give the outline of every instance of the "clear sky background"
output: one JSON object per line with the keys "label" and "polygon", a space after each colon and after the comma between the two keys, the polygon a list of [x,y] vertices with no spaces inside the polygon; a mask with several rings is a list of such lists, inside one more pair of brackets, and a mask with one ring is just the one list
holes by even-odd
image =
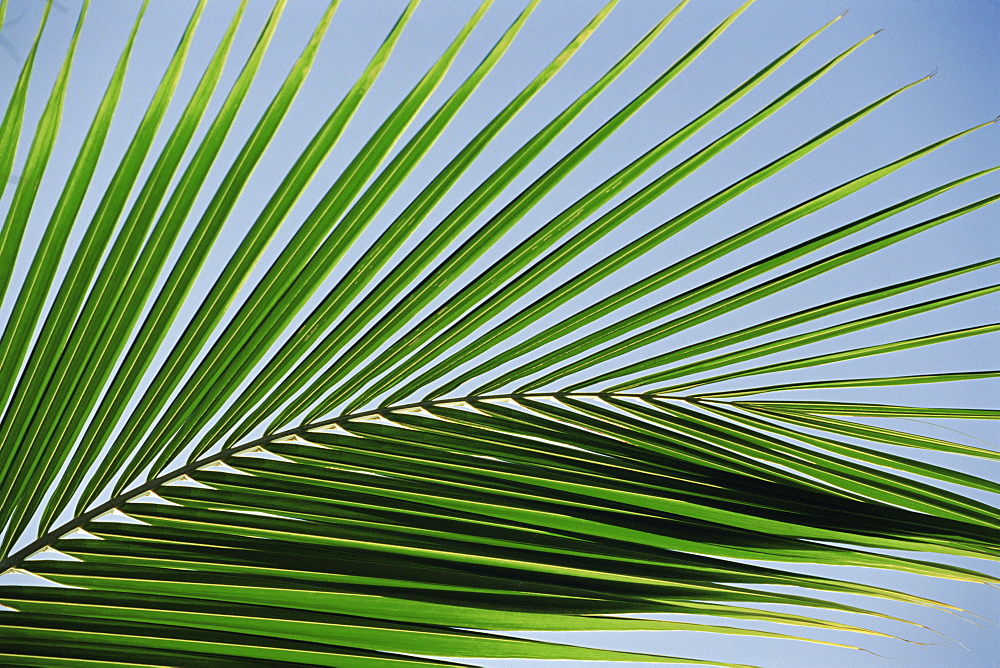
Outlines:
{"label": "clear sky background", "polygon": [[[850,12],[783,69],[642,179],[631,192],[749,115],[849,45],[880,28],[886,30],[778,114],[629,222],[603,250],[636,236],[764,164],[880,96],[936,70],[937,76],[909,91],[777,177],[714,213],[629,269],[645,275],[725,235],[936,140],[993,118],[1000,110],[1000,0],[865,0],[850,5]],[[802,666],[969,668],[1000,665],[1000,592],[987,586],[932,582],[883,573],[869,580],[949,602],[974,614],[880,606],[877,610],[918,619],[945,636],[889,622],[878,629],[936,645],[924,647],[875,638],[859,641],[875,654],[769,640],[729,640],[676,633],[593,634],[577,643],[791,668]],[[519,235],[552,216],[604,178],[698,114],[791,45],[846,9],[848,0],[759,0],[711,49],[593,155],[531,215]],[[403,7],[398,0],[344,0],[311,77],[273,147],[235,211],[209,266],[221,268],[239,233],[252,221],[280,177],[359,72]],[[811,304],[997,255],[999,212],[993,205],[818,281],[677,338],[673,346]],[[520,90],[604,3],[599,0],[556,0],[542,4],[506,58],[476,94],[379,219],[386,224],[498,108]],[[504,132],[436,211],[445,212],[641,37],[675,3],[664,0],[623,0],[586,47]],[[999,163],[1000,129],[994,125],[956,143],[727,260],[731,264],[691,277],[684,287],[945,182]],[[290,219],[300,220],[408,87],[430,65],[475,7],[465,0],[426,0],[355,121]],[[45,183],[26,245],[36,242],[133,20],[139,2],[94,0],[79,48],[57,158]],[[695,0],[627,74],[606,91],[512,187],[515,193],[634,95],[738,5],[735,0]],[[140,33],[123,103],[96,178],[108,180],[178,39],[193,1],[154,1]],[[218,163],[225,166],[274,92],[326,4],[315,0],[292,0],[260,78]],[[837,369],[844,376],[995,368],[997,340],[984,337]],[[798,352],[804,354],[968,326],[996,318],[998,301],[982,300]],[[525,4],[519,0],[498,0],[419,119],[425,118],[470,71]],[[0,43],[0,94],[8,95],[38,23],[41,1],[12,0]],[[857,398],[941,405],[995,406],[997,384],[976,382],[865,394]],[[992,174],[834,247],[840,249],[997,192],[1000,181]],[[178,99],[191,90],[233,11],[234,1],[210,2]],[[80,2],[59,0],[39,56],[37,82],[52,81]],[[271,3],[252,1],[231,61],[238,64],[248,52]],[[955,434],[937,426],[908,424],[931,435],[978,444],[977,438],[996,443],[996,431],[983,424],[948,425],[969,435]],[[986,284],[990,279],[980,273],[919,293],[921,299]],[[46,97],[41,86],[29,100],[29,117],[38,115]],[[819,633],[816,638],[851,644],[860,639]],[[532,662],[492,661],[482,665],[511,668]],[[92,212],[99,198],[90,197],[83,213]],[[595,260],[600,248],[569,270]],[[206,186],[216,184],[224,172],[217,169]],[[597,286],[603,295],[621,284]],[[0,304],[0,319],[12,304]]]}

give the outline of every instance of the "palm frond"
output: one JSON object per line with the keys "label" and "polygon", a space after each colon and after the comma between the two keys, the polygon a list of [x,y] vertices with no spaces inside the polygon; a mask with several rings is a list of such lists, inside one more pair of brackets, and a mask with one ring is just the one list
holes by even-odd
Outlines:
{"label": "palm frond", "polygon": [[[759,65],[692,116],[643,129],[641,151],[608,159],[650,107],[671,98],[755,8],[745,1],[665,61],[661,44],[695,7],[669,6],[540,123],[524,122],[631,7],[562,8],[571,23],[540,68],[499,104],[486,102],[517,56],[550,27],[547,4],[464,7],[436,55],[410,49],[442,4],[358,5],[238,4],[206,41],[221,7],[197,1],[145,102],[132,99],[130,63],[179,6],[141,2],[69,169],[59,165],[78,66],[102,8],[83,2],[41,112],[30,104],[46,85],[37,65],[57,20],[48,2],[0,123],[0,174],[5,183],[0,265],[6,320],[0,343],[0,661],[12,665],[314,666],[464,665],[448,659],[522,658],[744,666],[761,659],[685,658],[685,652],[598,649],[524,635],[552,631],[670,631],[816,643],[830,652],[859,651],[855,637],[904,638],[920,626],[918,609],[954,611],[948,602],[880,582],[888,573],[997,585],[987,562],[1000,559],[1000,486],[982,467],[1000,459],[995,448],[920,432],[913,420],[996,420],[994,407],[897,400],[887,388],[944,387],[996,379],[997,371],[925,364],[861,371],[870,360],[992,334],[1000,325],[930,317],[985,302],[999,287],[983,277],[1000,259],[978,255],[869,283],[828,281],[995,204],[993,164],[901,189],[864,214],[842,206],[936,155],[988,134],[991,122],[948,132],[775,203],[764,215],[737,208],[757,191],[800,172],[930,79],[912,79],[735,171],[724,161],[856,58],[872,34],[799,66],[840,16]],[[326,35],[360,12],[383,31],[357,63]],[[272,58],[311,11],[312,24],[278,78]],[[656,74],[627,94],[629,78],[658,57]],[[400,84],[398,63],[409,58],[424,68]],[[326,63],[343,58],[334,87]],[[855,567],[879,585],[844,574]],[[319,111],[311,127],[297,110]]]}

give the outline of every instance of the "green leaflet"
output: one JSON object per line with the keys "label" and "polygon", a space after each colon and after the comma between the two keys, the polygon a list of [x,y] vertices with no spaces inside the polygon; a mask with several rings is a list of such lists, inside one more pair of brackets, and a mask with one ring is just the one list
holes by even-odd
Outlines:
{"label": "green leaflet", "polygon": [[[696,55],[708,47],[751,4],[748,0],[596,131],[575,147],[486,223],[454,253],[446,259],[375,326],[361,345],[353,345],[334,364],[345,372],[356,365],[392,332],[407,324],[399,318],[413,318],[441,288],[444,282],[466,270],[524,216],[551,190],[627,120],[685,69]],[[497,283],[512,275],[571,229],[578,219],[607,201],[612,193],[598,189],[590,193],[533,234],[488,271],[474,278],[471,284],[462,289],[459,298],[471,299],[493,289]],[[330,410],[348,396],[392,358],[398,358],[406,348],[397,345],[392,351],[381,354],[376,362],[371,362],[332,392],[312,386],[307,391],[314,404],[304,420],[310,421]],[[428,337],[456,315],[456,310],[438,308],[438,317],[422,323]],[[552,123],[567,121],[589,101],[589,95],[580,98]],[[622,70],[616,66],[587,93],[594,94]],[[338,372],[324,379],[326,385],[334,385],[345,373]],[[684,5],[680,3],[657,27],[665,26]],[[641,52],[642,48],[635,48],[619,63],[626,64]],[[320,394],[330,395],[316,402]],[[636,47],[646,47],[646,39]],[[649,168],[643,160],[638,165]]]}
{"label": "green leaflet", "polygon": [[[727,277],[681,295],[608,326],[578,342],[566,345],[477,389],[482,392],[509,381],[516,373],[522,376],[528,371],[544,367],[555,361],[567,358],[583,349],[587,350],[624,333],[630,333],[643,325],[764,271],[788,261],[818,245],[881,220],[898,211],[948,189],[950,184],[934,190],[924,196],[911,199],[821,237],[816,244],[804,244]],[[642,294],[651,288],[705,265],[727,248],[738,247],[744,243],[796,219],[894,171],[921,156],[973,130],[969,130],[949,137],[831,190],[737,234],[661,271],[626,291]],[[539,388],[556,379],[591,366],[597,361],[611,359],[659,339],[678,324],[672,321],[629,336],[624,340],[606,347],[522,385],[517,391],[528,391]],[[924,229],[947,221],[966,212],[961,210],[932,219],[921,226],[912,226],[890,237],[904,238]],[[797,272],[791,283],[836,265],[836,260]],[[838,259],[849,259],[878,249],[885,239],[880,239],[854,255],[845,254]],[[702,312],[680,322],[681,326],[695,323]],[[994,197],[969,206],[969,210],[991,203]],[[765,295],[766,291],[755,290],[749,295],[753,298]],[[607,301],[617,302],[617,295]]]}
{"label": "green leaflet", "polygon": [[[133,263],[128,275],[133,287],[118,295],[118,302],[110,309],[123,315],[107,323],[98,338],[105,341],[104,347],[93,351],[86,363],[108,369],[108,361],[118,356],[140,312],[139,306],[148,296],[153,279],[162,268],[182,228],[182,223],[193,207],[201,174],[216,160],[224,140],[243,101],[284,8],[284,4],[278,1],[258,37],[255,47],[238,78],[167,202],[138,255],[130,258]],[[49,525],[69,491],[75,489],[80,480],[79,473],[87,468],[95,458],[94,446],[85,441],[82,449],[85,456],[77,458],[70,470],[76,475],[64,475],[58,487],[59,493],[50,499],[42,523],[44,527]],[[82,424],[85,415],[91,411],[98,387],[107,378],[94,373],[87,383],[76,389],[74,396],[76,403],[69,412],[71,422]],[[126,355],[125,368],[133,371],[134,357]],[[235,30],[240,13],[238,11],[230,30]],[[169,280],[161,296],[173,287]],[[55,466],[49,465],[49,476],[53,475]],[[127,267],[127,262],[116,267],[119,271]],[[214,87],[206,80],[206,89]],[[113,274],[109,281],[116,282]]]}
{"label": "green leaflet", "polygon": [[[682,408],[669,406],[662,401],[654,404],[667,414],[653,415],[652,419],[663,422],[685,433],[708,434],[707,438],[716,440],[730,447],[752,447],[756,458],[773,461],[784,467],[812,476],[833,486],[888,503],[930,514],[959,518],[992,527],[997,525],[1000,517],[993,508],[902,477],[858,466],[855,462],[846,462],[835,457],[822,456],[784,441],[735,427],[723,421],[697,415]],[[972,486],[977,482],[975,478],[943,473],[937,479],[962,479],[964,484]],[[842,454],[857,456],[865,451],[833,446],[828,448]],[[688,424],[677,427],[677,419],[681,414],[699,426]],[[928,467],[921,472],[935,472],[934,468]],[[810,444],[817,444],[818,440],[809,439]],[[893,460],[885,457],[879,463]],[[733,417],[732,412],[726,412],[726,417]]]}
{"label": "green leaflet", "polygon": [[[952,188],[989,172],[984,172],[960,179],[912,198],[829,233],[819,235],[811,241],[797,246],[703,286],[667,300],[659,305],[645,309],[616,326],[604,328],[600,334],[593,334],[584,339],[589,344],[615,335],[679,309],[693,302],[742,282],[855,231],[876,223],[898,212],[934,197]],[[437,396],[495,367],[539,346],[555,340],[564,334],[650,292],[701,262],[703,258],[696,256],[688,261],[669,268],[586,309],[488,361],[482,363],[432,392],[430,396]],[[833,262],[815,264],[804,270],[790,274],[785,282],[774,280],[706,308],[702,312],[709,313],[734,308],[750,300],[764,296],[797,281],[804,280],[841,261],[847,261],[877,248],[876,243],[855,254],[843,253],[831,258]],[[581,346],[564,346],[559,353],[550,355],[537,362],[522,366],[490,383],[480,386],[479,391],[488,391],[502,387],[507,380],[535,369],[544,368],[544,364],[566,356],[582,348]],[[698,322],[693,316],[688,316],[685,322]]]}
{"label": "green leaflet", "polygon": [[[252,141],[245,145],[184,248],[181,255],[127,353],[120,372],[113,378],[108,396],[126,396],[135,391],[144,371],[149,367],[166,332],[167,324],[174,318],[206,258],[207,251],[220,230],[257,162],[280,125],[280,121],[304,80],[337,4],[332,3],[294,67],[257,125]],[[208,150],[200,154],[210,161],[218,149],[228,130],[251,81],[280,15],[280,11],[274,11],[223,110],[213,124],[212,141],[203,146]],[[75,461],[72,476],[63,486],[68,490],[75,487],[107,441],[115,422],[126,408],[111,401],[101,405],[79,448],[87,455]],[[153,246],[145,267],[151,271],[164,262],[173,237],[166,235],[159,247]],[[114,442],[106,456],[106,462],[116,462],[128,445],[126,440]],[[191,202],[189,197],[181,209],[172,211],[173,224],[162,227],[176,234],[178,214],[185,213]],[[49,512],[53,513],[66,498],[58,495],[49,500]],[[85,506],[92,496],[85,491],[79,502],[79,507]],[[185,177],[193,177],[199,171],[189,167]],[[285,6],[279,3],[274,9],[279,10]],[[98,474],[92,479],[99,480],[102,476]]]}
{"label": "green leaflet", "polygon": [[[772,404],[768,406],[746,405],[750,410],[761,411],[770,408],[767,413],[780,415],[782,420],[804,425],[808,424],[821,425],[822,430],[840,434],[860,436],[872,441],[909,447],[927,448],[993,459],[997,459],[997,453],[986,449],[949,442],[918,435],[902,433],[894,430],[838,420],[812,415],[791,412],[787,413],[781,410],[781,404]],[[950,410],[944,409],[940,416],[947,417]],[[905,409],[916,413],[921,410],[907,407]],[[952,417],[966,417],[959,414]],[[743,408],[743,404],[735,404]]]}
{"label": "green leaflet", "polygon": [[[22,371],[22,379],[53,373],[53,367],[70,339],[79,308],[88,294],[86,288],[99,269],[101,257],[115,230],[116,220],[124,208],[129,191],[139,174],[140,167],[150,147],[157,128],[164,117],[171,93],[175,88],[204,6],[201,2],[193,13],[183,37],[168,66],[153,98],[102,200],[75,253],[26,366]],[[14,375],[0,374],[0,383],[13,383]],[[4,460],[5,469],[10,461]]]}
{"label": "green leaflet", "polygon": [[[76,48],[88,6],[86,0],[81,8],[66,55],[41,116],[7,215],[0,233],[0,267],[13,267],[13,257],[22,240],[41,180],[53,149],[61,120],[67,82]],[[10,479],[8,461],[0,473],[0,486],[5,490],[0,498],[0,525],[7,525],[12,513],[7,510],[13,505],[5,502],[18,492],[18,482],[25,483],[25,477],[15,481]],[[21,438],[9,439],[9,427],[1,432],[5,442],[15,444],[15,448],[21,448]],[[9,285],[10,273],[5,269],[0,284],[0,294],[4,293]],[[0,554],[5,554],[9,551],[11,536],[4,543],[0,543]],[[9,420],[10,413],[15,412],[8,406],[4,421]],[[14,519],[17,534],[23,529]],[[47,18],[50,5],[47,4],[43,24]],[[26,76],[30,69],[27,65],[21,75]],[[15,394],[14,401],[21,399]],[[49,244],[42,244],[44,250]]]}
{"label": "green leaflet", "polygon": [[[113,229],[114,219],[124,205],[128,189],[146,150],[139,140],[152,134],[166,109],[169,92],[175,85],[203,5],[201,3],[193,14],[184,38],[176,51],[139,131],[113,181],[67,274],[67,281],[61,285],[53,307],[22,374],[14,403],[8,405],[2,427],[6,438],[12,433],[23,433],[32,426],[29,420],[14,420],[18,407],[23,412],[33,411],[42,400],[54,401],[53,396],[41,392],[55,372],[56,362],[74,333],[79,340],[79,329],[69,327],[85,294],[81,287],[95,271],[99,257]],[[44,445],[28,439],[19,438],[10,442],[19,444],[9,450],[3,462],[3,474],[8,475],[12,467],[34,453],[36,458]],[[33,481],[27,477],[4,487],[8,498]],[[17,510],[5,503],[0,509],[5,518]],[[9,542],[13,537],[11,532],[4,538]],[[23,518],[28,509],[21,509],[20,513]]]}
{"label": "green leaflet", "polygon": [[[154,213],[164,198],[166,187],[173,175],[219,80],[242,13],[241,5],[198,86],[124,223],[122,232],[114,243],[81,314],[63,356],[68,362],[67,367],[59,367],[54,360],[47,360],[48,372],[33,376],[20,387],[15,399],[13,415],[7,414],[4,436],[20,443],[27,449],[28,473],[23,480],[42,484],[27,494],[21,515],[12,520],[13,525],[20,528],[26,520],[24,512],[33,507],[44,492],[44,484],[54,477],[66,452],[72,445],[72,437],[64,439],[50,460],[48,444],[60,414],[77,399],[94,399],[94,391],[105,379],[99,374],[94,374],[81,383],[82,372],[91,365],[110,371],[108,364],[90,359],[95,349],[114,341],[116,337],[105,329],[110,318],[136,317],[136,309],[115,304],[123,292],[131,286],[124,278],[132,272],[142,275],[142,269],[135,266],[135,255],[150,229]],[[75,425],[84,417],[69,410],[68,420]],[[154,247],[157,232],[168,226],[159,226],[145,242]],[[183,188],[176,192],[191,201],[195,194]],[[53,387],[47,394],[40,390],[47,384]],[[143,281],[146,291],[152,287],[147,280]]]}
{"label": "green leaflet", "polygon": [[[747,584],[783,584],[830,592],[857,593],[926,605],[938,604],[900,593],[729,561],[726,557],[768,554],[768,559],[876,566],[971,580],[986,578],[977,572],[796,539],[795,535],[874,547],[897,547],[988,554],[985,531],[945,511],[932,521],[853,496],[778,469],[732,467],[755,458],[689,458],[683,454],[696,444],[716,453],[751,443],[752,430],[739,441],[718,440],[688,419],[687,441],[676,441],[633,400],[606,395],[612,409],[565,395],[562,409],[527,397],[513,404],[474,400],[467,408],[437,406],[362,416],[270,441],[266,448],[281,460],[225,456],[229,467],[216,471],[201,464],[189,472],[199,487],[154,483],[152,489],[172,505],[109,502],[143,525],[90,522],[83,527],[103,540],[61,540],[56,548],[83,561],[27,562],[38,573],[81,589],[0,587],[0,600],[19,611],[8,646],[27,649],[31,638],[78,657],[87,655],[72,637],[98,653],[108,642],[107,625],[128,622],[131,635],[114,646],[149,646],[171,657],[217,653],[261,661],[278,658],[321,665],[383,660],[360,652],[420,652],[449,656],[507,656],[646,661],[677,660],[509,639],[455,629],[483,626],[505,629],[665,628],[710,630],[702,626],[592,616],[675,610],[690,599],[706,601],[703,614],[728,616],[731,603],[773,602],[857,611],[814,598],[754,591]],[[774,621],[823,626],[825,622],[794,614]],[[743,504],[751,522],[729,512]],[[372,596],[397,596],[398,602],[368,600]],[[448,608],[467,599],[459,615]],[[877,524],[880,537],[866,530]]]}
{"label": "green leaflet", "polygon": [[[651,374],[616,385],[607,389],[614,391],[626,390],[745,361],[751,360],[830,338],[843,335],[963,302],[996,292],[1000,286],[990,286],[964,292],[873,315],[867,317],[748,347],[736,352],[724,354],[664,371]],[[670,354],[651,358],[647,361],[605,374],[588,384],[661,365],[666,360],[683,359],[685,355]],[[822,315],[826,315],[848,305],[842,302],[834,305],[823,305],[804,314],[799,313],[781,321],[780,328]],[[751,332],[740,331],[734,336],[724,337],[722,341],[713,341],[711,345],[692,346],[699,352],[714,349],[719,342],[723,345],[758,335],[761,329],[778,329],[770,322],[771,327],[752,328]],[[898,291],[893,285],[889,290],[868,292],[852,302],[858,303],[871,303],[877,299],[889,296]],[[963,267],[942,277],[949,277],[987,266],[986,262],[973,267]],[[930,282],[925,280],[912,281],[908,287]],[[682,352],[692,353],[690,349]]]}
{"label": "green leaflet", "polygon": [[883,404],[858,404],[834,402],[740,402],[750,407],[781,412],[789,411],[796,412],[814,413],[822,415],[835,415],[881,417],[906,417],[929,418],[942,417],[966,419],[1000,419],[1000,411],[988,409],[944,408],[931,408],[887,405]]}
{"label": "green leaflet", "polygon": [[[23,613],[42,615],[62,614],[140,624],[147,623],[170,627],[239,633],[253,632],[264,637],[316,643],[316,650],[336,650],[348,644],[362,649],[417,653],[430,650],[437,654],[452,656],[504,657],[541,659],[556,658],[657,662],[658,657],[624,652],[592,650],[459,630],[447,631],[426,624],[386,623],[374,624],[361,617],[284,610],[278,615],[269,615],[270,610],[263,606],[225,604],[147,596],[129,596],[126,603],[120,595],[87,590],[40,589],[27,596],[8,598]],[[258,656],[258,651],[246,656]]]}
{"label": "green leaflet", "polygon": [[803,383],[792,383],[764,386],[721,392],[703,393],[699,395],[703,398],[712,398],[716,399],[799,389],[810,389],[887,386],[987,379],[1000,376],[1000,371],[974,371],[976,372],[933,374],[831,380],[810,381]]}
{"label": "green leaflet", "polygon": [[[58,132],[64,98],[64,91],[87,6],[86,2],[80,11],[76,27],[64,60],[33,137],[27,158],[0,233],[0,295],[8,288],[17,251],[25,232],[28,217],[35,199],[40,181],[44,172]],[[3,178],[3,189],[8,184],[23,120],[28,86],[39,42],[47,22],[52,3],[46,3],[41,25],[19,76],[17,86],[7,108],[1,128],[5,137],[13,137],[0,151],[0,174]]]}
{"label": "green leaflet", "polygon": [[[331,114],[324,125],[280,185],[205,300],[197,322],[192,322],[187,331],[190,335],[200,322],[206,328],[221,316],[224,307],[233,297],[233,286],[244,279],[300,192],[343,131],[344,125],[354,112],[374,76],[384,64],[410,12],[405,12],[355,85]],[[290,73],[285,85],[257,126],[271,133],[275,132],[290,100],[302,82],[316,51],[316,42],[321,36],[325,24],[319,24],[311,46],[303,54]],[[115,426],[113,418],[95,423],[85,437],[90,442],[99,442],[109,437]],[[128,441],[123,440],[116,443],[116,453],[105,461],[104,469],[118,473],[109,463],[126,456]],[[116,417],[124,408],[112,401],[103,407],[104,412]],[[137,373],[122,378],[121,383],[134,386],[141,379]],[[147,403],[163,400],[155,393],[147,393]],[[163,335],[153,325],[156,321],[147,321],[151,323],[147,334]],[[179,358],[185,349],[177,347],[172,355]],[[195,245],[188,245],[192,253],[202,253]],[[245,174],[232,173],[240,178],[246,178]],[[251,150],[258,151],[264,147],[256,146]],[[211,224],[218,225],[222,220],[214,220]]]}
{"label": "green leaflet", "polygon": [[[698,405],[709,410],[722,410],[727,418],[749,426],[792,438],[850,458],[939,480],[1000,494],[1000,484],[950,469],[921,462],[911,458],[903,457],[792,429],[737,412],[708,400],[702,400]],[[780,415],[739,405],[740,409],[749,411],[762,417],[777,418],[786,423],[815,428],[838,435],[863,437],[867,440],[908,447],[916,447],[959,454],[995,458],[995,453],[985,450],[887,429],[817,418],[813,416],[798,416]]]}
{"label": "green leaflet", "polygon": [[[346,215],[340,226],[352,225],[362,229],[371,222],[413,168],[432,146],[454,116],[506,52],[537,5],[537,1],[527,6],[476,69],[447,101],[398,153]],[[289,356],[293,359],[301,358],[321,332],[328,328],[335,318],[378,272],[410,234],[420,217],[400,218],[404,224],[391,226],[324,299],[319,311],[314,313],[298,328],[299,332],[309,332],[313,336],[293,337],[290,342],[292,350],[279,352],[273,363]],[[320,277],[329,272],[331,254],[335,256],[335,247],[344,245],[343,234],[332,234],[313,256],[304,271]],[[444,183],[433,184],[425,189],[426,201],[410,203],[413,208],[429,208],[447,192],[446,183],[457,179],[462,170],[457,169],[445,175]],[[230,392],[216,392],[220,399],[228,399],[229,394],[237,389],[235,381],[242,380],[249,365],[245,360],[239,369],[230,374]],[[233,423],[247,409],[245,404],[230,408],[220,420]],[[195,458],[207,449],[219,432],[214,429],[188,457]],[[258,374],[252,386],[259,396],[267,388],[267,384]],[[309,292],[299,286],[304,282],[300,279],[293,284],[299,295],[308,296]],[[202,408],[202,420],[208,420],[214,412],[211,406]],[[188,441],[193,433],[181,433],[174,441]],[[260,336],[255,343],[262,354],[266,349]],[[467,164],[474,151],[456,164]],[[281,331],[270,322],[271,331]],[[285,393],[289,389],[282,383]]]}
{"label": "green leaflet", "polygon": [[[410,359],[365,394],[358,401],[376,396],[378,387],[387,388],[390,383],[441,354],[449,345],[472,334],[476,329],[615,229],[740,138],[812,83],[858,46],[856,45],[762,109],[747,121],[662,175],[591,224],[488,297],[455,325],[413,354]],[[488,343],[474,342],[474,350],[464,350],[458,355],[452,355],[389,395],[384,401],[390,404],[410,395],[429,380],[469,359],[500,339],[511,336],[524,326],[587,288],[681,229],[684,225],[672,222],[645,236],[574,279],[571,286],[546,297],[542,308],[533,308],[504,323],[499,334],[495,331]],[[592,192],[600,204],[607,199],[607,194],[631,182],[650,166],[667,155],[736,102],[831,24],[827,24],[774,61],[702,115],[651,149]],[[574,209],[568,220],[575,223],[585,215]],[[537,237],[552,233],[542,228]],[[450,384],[445,390],[454,389],[458,384]],[[402,340],[408,343],[413,339],[408,337]]]}
{"label": "green leaflet", "polygon": [[[294,312],[295,297],[286,294],[300,279],[312,287],[322,276],[309,277],[303,264],[314,253],[324,253],[323,276],[331,270],[335,262],[364,229],[363,223],[343,215],[350,202],[381,163],[444,76],[459,49],[490,3],[485,1],[469,20],[435,64],[390,115],[318,204],[234,318],[223,330],[208,352],[181,388],[181,392],[168,407],[166,414],[154,419],[154,407],[165,403],[165,393],[147,393],[147,405],[135,413],[126,431],[129,436],[151,430],[165,440],[189,420],[232,358],[245,356],[253,351],[252,341],[261,336],[255,324],[267,320],[272,311],[289,319]],[[151,463],[155,469],[162,469],[185,443],[167,442],[160,453],[148,449],[130,462],[124,471],[117,473],[117,489],[121,489],[135,473]],[[181,352],[159,374],[166,387],[177,387],[194,356],[189,340],[173,350]],[[232,294],[223,293],[218,282],[214,287],[220,298],[232,299]],[[303,303],[312,290],[299,290],[298,299]],[[197,335],[203,343],[210,331],[206,329]]]}
{"label": "green leaflet", "polygon": [[[556,131],[567,124],[613,77],[610,72],[570,110],[561,115],[505,163],[505,169],[498,171],[428,234],[404,260],[391,269],[389,276],[363,295],[361,303],[323,338],[319,345],[300,361],[287,350],[291,345],[305,350],[324,329],[315,324],[316,319],[326,320],[344,308],[342,300],[332,299],[345,289],[349,297],[360,288],[342,280],[296,332],[292,340],[274,356],[237,403],[247,405],[261,396],[268,385],[264,380],[271,374],[282,382],[271,391],[262,405],[248,414],[228,442],[233,444],[304,385],[307,379],[327,362],[340,344],[363,329],[365,324],[416,275],[429,264],[502,189],[528,162],[528,157],[538,152],[556,136]],[[472,159],[561,68],[599,26],[613,6],[610,2],[545,69],[470,142],[369,249],[358,266],[368,274],[374,268],[368,258],[383,260],[383,253],[402,240],[405,231],[427,214],[471,163]],[[618,64],[617,71],[637,56],[666,25],[666,20],[655,28]],[[231,425],[224,422],[213,430],[213,435],[221,433]],[[281,377],[295,363],[297,367],[288,375]]]}
{"label": "green leaflet", "polygon": [[[66,245],[74,219],[78,213],[109,129],[113,113],[121,95],[124,76],[139,24],[147,3],[139,9],[139,15],[115,69],[114,73],[85,139],[78,158],[67,180],[16,301],[12,309],[7,326],[0,341],[0,360],[4,360],[0,372],[0,376],[7,379],[0,394],[5,399],[16,374],[14,370],[17,363],[21,361],[28,345],[31,331],[41,315],[45,294],[51,285],[58,263],[59,257]],[[0,135],[7,136],[20,134],[16,129],[0,128]],[[12,142],[10,146],[12,158],[16,144]],[[5,183],[8,172],[0,174]],[[33,52],[29,57],[28,62],[34,58]]]}
{"label": "green leaflet", "polygon": [[858,348],[759,366],[701,379],[656,390],[652,393],[677,392],[710,383],[768,373],[826,364],[915,348],[993,332],[1000,331],[1000,322],[992,324],[949,331],[882,344]]}

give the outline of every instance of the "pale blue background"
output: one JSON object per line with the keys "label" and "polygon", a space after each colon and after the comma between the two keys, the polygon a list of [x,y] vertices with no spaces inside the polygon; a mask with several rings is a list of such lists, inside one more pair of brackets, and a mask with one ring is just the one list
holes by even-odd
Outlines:
{"label": "pale blue background", "polygon": [[[817,85],[624,227],[621,234],[633,237],[763,164],[883,94],[937,69],[937,77],[911,90],[783,174],[712,215],[639,263],[634,272],[646,273],[703,246],[707,240],[757,220],[942,137],[990,119],[1000,111],[1000,3],[995,0],[864,0],[785,68],[681,149],[682,157],[728,129],[848,45],[879,28],[887,28]],[[992,622],[933,610],[912,610],[886,604],[877,609],[918,619],[947,637],[889,622],[875,627],[935,646],[816,633],[815,637],[835,642],[858,643],[881,656],[815,645],[670,633],[594,634],[574,642],[783,668],[803,666],[969,668],[1000,665],[1000,591],[983,585],[945,583],[881,573],[873,581],[952,603]],[[782,51],[845,9],[846,0],[759,0],[721,40],[597,152],[530,217],[529,224],[555,214],[609,174],[693,117]],[[981,210],[782,297],[782,306],[770,299],[705,329],[678,337],[678,343],[798,307],[997,255],[997,206]],[[345,1],[335,18],[312,76],[257,176],[259,185],[271,183],[292,163],[301,147],[350,84],[402,8],[401,1]],[[402,188],[380,217],[383,226],[488,118],[545,64],[603,3],[586,0],[558,0],[542,4],[506,59],[476,94],[413,177],[414,186]],[[588,45],[483,155],[437,212],[444,212],[579,92],[674,5],[669,1],[624,0]],[[300,219],[411,83],[432,61],[473,9],[474,2],[427,0],[417,13],[385,73],[344,138],[297,209]],[[1000,128],[986,128],[895,174],[859,196],[840,202],[732,259],[731,267],[975,170],[995,166],[1000,155]],[[521,188],[618,108],[737,5],[734,0],[695,0],[625,76],[612,86],[514,186]],[[81,44],[57,155],[74,155],[139,2],[94,0]],[[178,38],[192,1],[154,2],[140,34],[122,108],[97,177],[107,180]],[[312,0],[292,0],[262,76],[220,161],[224,165],[266,104],[326,3]],[[838,368],[844,376],[912,373],[916,362],[922,372],[996,368],[996,339],[982,338]],[[997,300],[980,300],[885,328],[805,349],[802,354],[967,326],[996,318]],[[6,98],[33,35],[41,2],[12,0],[0,51],[0,91]],[[525,3],[499,0],[477,31],[421,119],[470,71]],[[996,405],[996,383],[923,386],[888,395],[881,391],[861,398],[945,405]],[[866,239],[997,192],[999,181],[994,174],[858,235]],[[54,78],[79,2],[60,0],[39,56],[37,81]],[[236,3],[220,0],[210,3],[182,91],[193,90],[199,65],[206,62]],[[271,192],[263,185],[249,188],[229,223],[234,235],[251,220]],[[270,4],[253,1],[231,61],[236,62],[249,51]],[[983,424],[948,425],[971,435],[955,434],[931,425],[907,424],[930,435],[976,443],[975,436],[996,443],[996,431]],[[54,162],[37,206],[40,221],[51,211],[58,183],[72,164],[69,157]],[[982,273],[919,293],[919,300],[988,283]],[[233,244],[223,242],[209,265],[220,268]],[[45,97],[40,86],[29,102],[29,114],[38,114]],[[535,665],[525,661],[491,661],[481,665],[510,667]],[[680,159],[673,156],[645,177],[643,184]],[[30,227],[28,245],[40,235],[41,222]],[[1000,474],[995,468],[976,468],[980,475]],[[918,301],[910,297],[878,308]],[[93,210],[98,199],[89,198],[85,213]]]}

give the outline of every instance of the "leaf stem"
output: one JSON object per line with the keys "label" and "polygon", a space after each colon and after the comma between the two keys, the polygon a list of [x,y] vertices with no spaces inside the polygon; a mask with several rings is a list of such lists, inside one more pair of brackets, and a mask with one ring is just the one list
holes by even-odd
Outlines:
{"label": "leaf stem", "polygon": [[605,397],[634,398],[655,396],[662,399],[685,398],[659,394],[644,393],[578,392],[533,392],[448,398],[390,406],[349,414],[329,420],[307,424],[291,429],[266,435],[255,440],[227,448],[195,460],[125,491],[40,536],[35,540],[0,561],[0,576],[22,566],[23,561],[39,552],[63,536],[76,530],[144,493],[152,491],[184,475],[256,447],[262,447],[278,439],[356,419],[394,411],[474,400],[478,401],[508,399],[555,397]]}

